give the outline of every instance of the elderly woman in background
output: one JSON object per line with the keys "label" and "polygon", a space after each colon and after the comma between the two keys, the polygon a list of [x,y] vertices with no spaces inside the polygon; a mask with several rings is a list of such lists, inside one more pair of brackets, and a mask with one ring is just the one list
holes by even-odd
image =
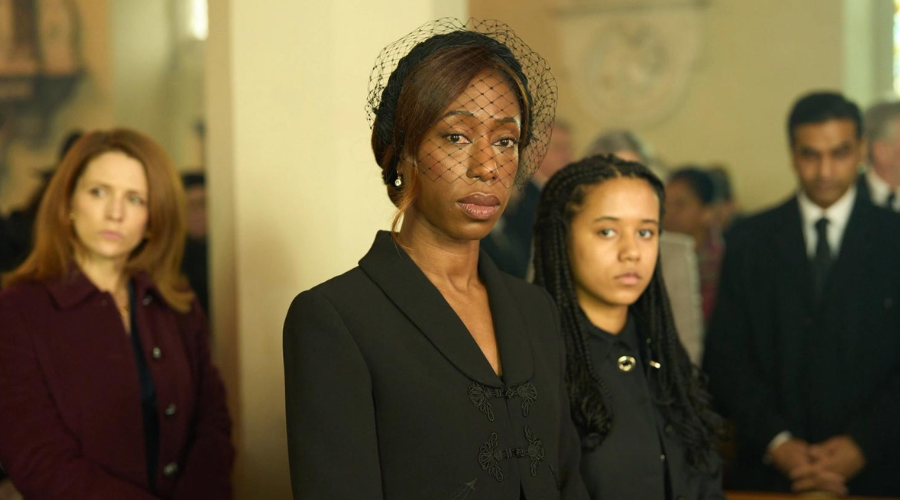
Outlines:
{"label": "elderly woman in background", "polygon": [[178,271],[184,244],[184,196],[179,177],[163,150],[152,140],[136,132],[122,129],[87,133],[68,152],[51,181],[37,214],[34,249],[22,265],[4,277],[4,290],[0,294],[0,462],[26,499],[231,499],[230,475],[234,457],[223,385],[210,358],[206,321],[192,292]]}

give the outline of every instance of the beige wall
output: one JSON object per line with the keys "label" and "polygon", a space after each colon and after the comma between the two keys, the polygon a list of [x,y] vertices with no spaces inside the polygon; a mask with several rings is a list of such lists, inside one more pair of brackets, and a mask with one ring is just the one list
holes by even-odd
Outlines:
{"label": "beige wall", "polygon": [[0,181],[0,213],[4,214],[25,204],[40,181],[34,170],[55,165],[59,144],[72,129],[87,130],[117,126],[131,127],[146,133],[162,144],[179,168],[196,168],[201,163],[192,126],[203,115],[202,82],[202,43],[188,41],[178,29],[178,10],[186,0],[152,0],[111,2],[107,0],[74,0],[80,26],[79,35],[84,74],[75,92],[53,117],[47,142],[39,145],[18,141],[11,145],[7,161],[10,169]]}
{"label": "beige wall", "polygon": [[[685,94],[671,115],[661,121],[633,128],[649,142],[668,165],[690,162],[721,162],[730,167],[739,197],[747,208],[757,209],[786,197],[794,187],[783,126],[789,109],[798,95],[813,89],[843,89],[865,106],[884,89],[885,78],[874,74],[877,68],[887,72],[884,62],[873,60],[889,42],[889,37],[878,48],[873,40],[876,34],[884,35],[884,0],[711,0],[701,10],[701,48]],[[505,19],[524,39],[549,60],[560,83],[560,104],[557,115],[573,123],[579,153],[583,152],[593,136],[606,129],[623,126],[587,108],[575,90],[572,73],[566,69],[561,49],[561,16],[558,10],[565,0],[524,0],[516,3],[491,0],[470,0],[470,11],[474,17]],[[882,9],[878,31],[872,28],[877,9]]]}
{"label": "beige wall", "polygon": [[111,53],[111,35],[108,28],[109,12],[107,0],[76,0],[75,4],[81,19],[81,43],[83,58],[84,76],[74,93],[54,118],[47,144],[35,146],[19,141],[11,144],[8,159],[9,170],[0,182],[0,213],[4,214],[26,203],[34,189],[39,185],[40,179],[35,173],[35,169],[49,167],[55,163],[59,144],[70,129],[77,127],[110,127],[113,122],[113,111],[111,101],[113,86]]}
{"label": "beige wall", "polygon": [[212,295],[218,358],[225,374],[238,427],[236,442],[239,454],[237,481],[238,498],[289,499],[286,443],[281,329],[290,301],[299,292],[355,266],[372,241],[376,229],[387,228],[392,212],[368,145],[370,136],[364,110],[370,68],[381,48],[437,15],[466,13],[463,2],[403,0],[388,2],[337,0],[330,2],[285,2],[281,0],[214,0],[210,5],[210,36],[207,47],[206,85],[209,132],[208,150],[212,241]]}

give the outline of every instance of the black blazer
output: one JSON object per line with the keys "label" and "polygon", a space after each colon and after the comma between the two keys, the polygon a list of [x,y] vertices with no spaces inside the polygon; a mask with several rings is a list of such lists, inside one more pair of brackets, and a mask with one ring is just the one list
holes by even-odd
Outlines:
{"label": "black blazer", "polygon": [[297,296],[288,313],[283,331],[289,454],[294,499],[518,500],[524,498],[537,500],[587,498],[578,470],[580,454],[577,434],[571,421],[564,383],[564,353],[555,309],[547,292],[500,272],[482,251],[478,269],[488,291],[504,373],[502,380],[496,375],[458,316],[417,266],[387,232],[380,232],[358,267]]}
{"label": "black blazer", "polygon": [[[629,318],[628,325],[615,338],[593,325],[588,324],[590,335],[587,341],[595,371],[606,383],[611,396],[612,427],[603,442],[593,450],[583,451],[581,471],[591,498],[603,500],[726,500],[722,488],[721,462],[717,454],[709,453],[709,465],[703,470],[692,467],[688,461],[688,450],[674,425],[668,421],[661,408],[661,390],[655,368],[649,365],[650,360],[635,328],[634,318]],[[634,369],[624,373],[619,367],[619,359],[624,355],[636,359]]]}
{"label": "black blazer", "polygon": [[737,464],[731,487],[787,491],[791,484],[774,469],[761,463],[768,444],[779,431],[788,430],[796,437],[815,443],[839,434],[850,434],[863,450],[869,465],[848,484],[851,494],[900,495],[898,468],[900,464],[900,217],[857,196],[837,258],[826,281],[820,301],[816,304],[797,200],[793,198],[781,206],[745,220],[734,232],[723,262],[718,302],[706,340],[705,367],[710,378],[710,389],[721,411],[737,422]]}

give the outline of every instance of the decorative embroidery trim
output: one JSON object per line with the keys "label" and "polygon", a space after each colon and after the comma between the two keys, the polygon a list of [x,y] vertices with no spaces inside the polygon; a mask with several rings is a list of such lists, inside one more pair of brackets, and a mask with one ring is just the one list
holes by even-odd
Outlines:
{"label": "decorative embroidery trim", "polygon": [[503,472],[499,465],[499,461],[502,457],[502,450],[497,450],[498,442],[498,437],[496,433],[492,433],[488,441],[481,445],[479,453],[479,462],[482,469],[490,474],[499,482],[503,482]]}
{"label": "decorative embroidery trim", "polygon": [[527,454],[531,461],[531,476],[536,477],[537,473],[537,469],[541,461],[543,460],[545,453],[541,440],[532,431],[527,425],[524,428],[526,437],[529,441],[529,445],[527,449]]}
{"label": "decorative embroidery trim", "polygon": [[489,421],[493,422],[495,418],[490,400],[502,398],[511,399],[518,396],[522,401],[521,409],[524,417],[528,417],[531,405],[537,401],[537,389],[530,381],[516,386],[500,388],[494,388],[473,382],[468,391],[468,396],[473,405],[486,415]]}
{"label": "decorative embroidery trim", "polygon": [[530,461],[530,473],[535,478],[537,474],[537,469],[544,457],[545,453],[542,443],[535,433],[526,425],[523,429],[530,445],[526,448],[499,448],[497,433],[492,433],[487,441],[480,446],[478,459],[482,470],[487,472],[499,482],[503,482],[504,476],[500,462],[507,459],[528,457]]}

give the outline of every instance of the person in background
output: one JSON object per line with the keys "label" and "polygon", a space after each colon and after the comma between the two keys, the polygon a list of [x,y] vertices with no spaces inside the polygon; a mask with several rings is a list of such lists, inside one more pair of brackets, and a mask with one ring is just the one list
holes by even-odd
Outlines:
{"label": "person in background", "polygon": [[782,204],[739,222],[732,232],[723,263],[718,301],[708,334],[704,364],[718,409],[736,422],[736,457],[730,489],[817,492],[840,495],[900,497],[900,334],[900,216],[859,197],[856,185],[858,167],[866,155],[861,114],[857,105],[836,92],[816,92],[802,96],[793,106],[786,123],[791,156],[798,183],[798,191]]}
{"label": "person in background", "polygon": [[181,269],[197,296],[199,302],[205,314],[209,315],[208,270],[208,245],[205,174],[200,172],[182,174],[182,180],[184,185],[186,202],[186,238],[184,258]]}
{"label": "person in background", "polygon": [[[702,360],[704,328],[698,266],[694,240],[691,236],[667,231],[660,235],[660,259],[662,272],[679,336],[692,361],[699,366]],[[663,173],[658,167],[654,169],[655,162],[649,146],[636,134],[628,130],[613,130],[604,133],[595,138],[588,152],[588,156],[603,155],[614,155],[622,160],[639,162],[652,170],[657,177],[663,177]]]}
{"label": "person in background", "polygon": [[535,283],[546,288],[559,308],[567,355],[567,382],[574,420],[581,436],[583,451],[581,472],[593,499],[723,499],[720,460],[715,451],[721,419],[714,413],[698,372],[679,341],[660,271],[658,256],[664,193],[662,182],[640,163],[623,161],[613,156],[593,156],[568,166],[550,180],[541,196],[535,234]]}
{"label": "person in background", "polygon": [[900,213],[900,101],[875,103],[865,114],[865,135],[868,145],[868,157],[870,168],[858,177],[857,187],[859,195],[870,200],[875,204]]}
{"label": "person in background", "polygon": [[80,130],[73,130],[67,134],[59,148],[57,163],[40,171],[41,183],[32,195],[28,202],[22,209],[14,211],[10,214],[6,221],[3,234],[0,238],[5,239],[8,247],[7,251],[10,256],[0,262],[0,272],[10,271],[21,263],[31,251],[33,243],[33,230],[38,209],[51,179],[54,174],[58,164],[72,146],[84,133]]}
{"label": "person in background", "polygon": [[699,167],[686,166],[671,173],[666,186],[666,215],[663,221],[664,228],[668,231],[687,235],[693,237],[697,258],[704,325],[708,324],[715,304],[721,260],[724,250],[724,240],[714,220],[715,193],[715,185],[711,175]]}
{"label": "person in background", "polygon": [[502,271],[523,279],[527,278],[532,251],[533,226],[541,189],[548,179],[573,159],[573,151],[570,126],[565,122],[557,120],[553,125],[551,137],[546,156],[530,181],[519,191],[514,193],[509,205],[489,235],[481,241],[481,246]]}
{"label": "person in background", "polygon": [[722,165],[714,165],[706,170],[713,181],[714,187],[714,192],[713,225],[723,236],[727,241],[727,235],[734,223],[743,218],[739,206],[735,197],[730,175],[727,168]]}
{"label": "person in background", "polygon": [[71,147],[51,180],[37,213],[34,248],[20,267],[3,276],[4,290],[0,292],[0,462],[25,499],[230,499],[233,450],[224,388],[211,359],[205,317],[179,269],[184,239],[184,196],[180,180],[165,152],[147,136],[125,129],[86,133]]}
{"label": "person in background", "polygon": [[656,167],[651,147],[635,133],[629,130],[617,129],[604,132],[594,139],[588,149],[586,157],[611,154],[623,160],[638,162],[652,170]]}

